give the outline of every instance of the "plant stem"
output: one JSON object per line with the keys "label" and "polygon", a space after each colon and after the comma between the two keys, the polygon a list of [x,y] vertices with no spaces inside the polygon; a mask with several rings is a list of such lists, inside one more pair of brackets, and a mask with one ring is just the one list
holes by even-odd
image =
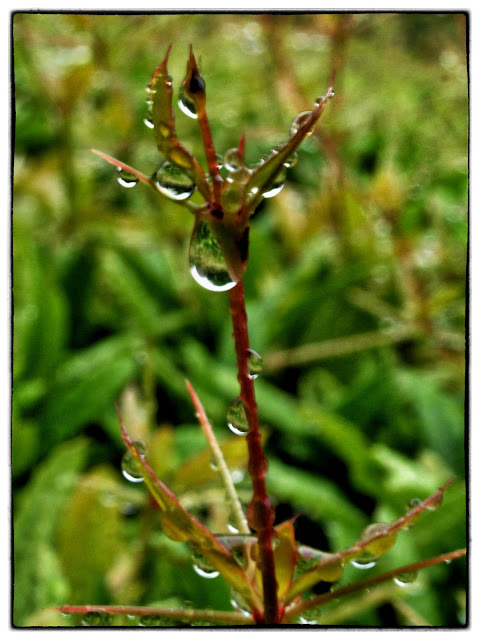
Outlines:
{"label": "plant stem", "polygon": [[281,615],[278,604],[277,587],[273,549],[275,511],[267,493],[265,479],[267,472],[267,462],[262,447],[258,421],[257,407],[253,380],[249,374],[248,363],[250,352],[248,330],[243,281],[239,281],[237,285],[229,291],[230,312],[232,317],[234,338],[237,360],[238,379],[241,391],[240,396],[243,403],[249,428],[246,438],[249,457],[248,470],[252,479],[253,489],[253,497],[247,512],[247,518],[251,527],[257,531],[260,563],[259,564],[262,575],[264,606],[264,624],[279,624]]}

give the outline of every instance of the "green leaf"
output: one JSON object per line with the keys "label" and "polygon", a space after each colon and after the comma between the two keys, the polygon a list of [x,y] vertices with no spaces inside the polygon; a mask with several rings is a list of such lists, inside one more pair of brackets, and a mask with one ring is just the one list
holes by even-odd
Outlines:
{"label": "green leaf", "polygon": [[133,376],[137,366],[134,356],[142,344],[136,337],[119,335],[105,340],[72,356],[59,367],[51,385],[40,420],[40,427],[44,436],[43,443],[46,449],[49,444],[72,435],[89,422],[100,418],[104,412],[112,408],[121,390]]}
{"label": "green leaf", "polygon": [[16,509],[16,516],[14,522],[14,559],[15,573],[13,607],[14,625],[22,626],[29,615],[41,607],[57,604],[52,598],[52,593],[45,579],[44,570],[48,559],[44,558],[45,550],[51,549],[54,541],[54,535],[63,512],[64,505],[76,482],[78,474],[84,463],[87,450],[86,440],[76,440],[62,445],[53,451],[49,457],[36,471],[29,485],[23,493]]}

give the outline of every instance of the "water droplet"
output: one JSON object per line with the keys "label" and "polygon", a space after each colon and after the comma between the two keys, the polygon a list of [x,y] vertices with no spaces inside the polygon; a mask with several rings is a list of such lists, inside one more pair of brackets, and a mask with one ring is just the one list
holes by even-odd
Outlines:
{"label": "water droplet", "polygon": [[237,148],[233,148],[229,150],[224,154],[224,165],[227,170],[233,172],[238,170],[244,166],[244,161],[242,156]]}
{"label": "water droplet", "polygon": [[91,627],[103,627],[110,626],[112,619],[110,615],[105,611],[90,611],[82,617],[81,625]]}
{"label": "water droplet", "polygon": [[221,169],[224,165],[224,161],[223,156],[217,153],[216,155],[218,168]]}
{"label": "water droplet", "polygon": [[276,176],[272,184],[263,193],[263,198],[270,198],[275,196],[282,190],[287,176],[287,172],[285,166]]}
{"label": "water droplet", "polygon": [[[290,136],[293,136],[305,123],[311,114],[311,111],[306,111],[297,115],[293,121],[290,128]],[[308,131],[306,135],[308,136],[313,133],[314,127]]]}
{"label": "water droplet", "polygon": [[220,575],[219,571],[215,570],[211,564],[200,554],[195,551],[192,556],[193,564],[193,568],[196,573],[200,576],[207,579],[214,579]]}
{"label": "water droplet", "polygon": [[187,95],[186,91],[184,86],[182,86],[179,93],[179,97],[178,104],[183,113],[193,119],[197,119],[198,117],[194,101]]}
{"label": "water droplet", "polygon": [[139,617],[138,626],[143,627],[147,627],[164,626],[164,619],[159,616],[155,615],[147,615]]}
{"label": "water droplet", "polygon": [[147,116],[144,119],[144,123],[148,128],[153,129],[154,127],[153,121],[152,121],[151,117]]}
{"label": "water droplet", "polygon": [[189,198],[195,190],[195,186],[191,179],[176,165],[171,162],[167,161],[162,164],[153,177],[158,190],[164,195],[174,200],[180,201]]}
{"label": "water droplet", "polygon": [[420,505],[422,502],[423,501],[418,498],[414,498],[410,500],[409,500],[406,505],[406,510],[408,511],[413,509]]}
{"label": "water droplet", "polygon": [[247,603],[240,593],[231,588],[230,595],[230,601],[234,609],[245,615],[250,615],[250,610]]}
{"label": "water droplet", "polygon": [[309,618],[302,616],[301,615],[298,619],[298,624],[303,625],[315,625],[318,623],[317,622],[316,618],[309,619]]}
{"label": "water droplet", "polygon": [[229,275],[221,249],[211,232],[207,224],[203,220],[195,223],[190,244],[189,257],[191,274],[198,284],[211,291],[226,291],[234,287],[236,284]]}
{"label": "water droplet", "polygon": [[378,561],[378,557],[371,554],[367,552],[351,561],[351,565],[357,569],[366,570],[374,567]]}
{"label": "water droplet", "polygon": [[335,94],[333,90],[330,90],[326,96],[322,95],[321,95],[317,97],[315,102],[317,106],[323,101],[325,97],[332,98]]}
{"label": "water droplet", "polygon": [[395,583],[399,586],[404,587],[409,585],[415,581],[419,572],[413,571],[406,571],[393,578]]}
{"label": "water droplet", "polygon": [[263,360],[261,356],[255,351],[251,349],[249,349],[248,365],[248,369],[249,375],[251,379],[256,379],[263,370]]}
{"label": "water droplet", "polygon": [[427,510],[434,511],[441,507],[441,506],[443,502],[443,494],[444,493],[440,494],[431,501],[426,508]]}
{"label": "water droplet", "polygon": [[285,168],[290,168],[296,165],[298,161],[298,154],[295,152],[289,156],[284,163]]}
{"label": "water droplet", "polygon": [[138,178],[129,172],[123,169],[119,168],[117,176],[117,180],[120,185],[126,188],[131,188],[135,186],[139,182]]}
{"label": "water droplet", "polygon": [[229,521],[227,524],[227,528],[229,532],[235,535],[236,535],[239,533],[239,529],[233,524]]}
{"label": "water droplet", "polygon": [[[131,482],[138,483],[143,481],[141,466],[136,457],[127,449],[122,459],[122,472],[125,478]],[[142,458],[146,455],[146,448],[144,443],[140,441],[135,441],[134,443]]]}
{"label": "water droplet", "polygon": [[395,532],[391,533],[388,533],[389,525],[382,523],[373,523],[366,527],[362,533],[360,539],[362,542],[366,542],[371,538],[375,538],[365,546],[364,551],[374,556],[382,555],[391,549],[395,544],[397,535]]}
{"label": "water droplet", "polygon": [[251,176],[251,172],[248,168],[244,167],[240,167],[240,168],[236,170],[231,172],[227,178],[227,182],[233,182],[244,185],[248,182]]}
{"label": "water droplet", "polygon": [[232,402],[227,411],[227,423],[229,428],[234,434],[243,436],[248,433],[248,423],[243,402],[239,396],[237,399]]}
{"label": "water droplet", "polygon": [[212,455],[210,459],[210,467],[213,471],[217,471],[218,470],[218,466],[216,458]]}
{"label": "water droplet", "polygon": [[240,469],[236,469],[231,472],[231,478],[233,483],[235,484],[239,484],[244,479],[245,475],[244,471]]}

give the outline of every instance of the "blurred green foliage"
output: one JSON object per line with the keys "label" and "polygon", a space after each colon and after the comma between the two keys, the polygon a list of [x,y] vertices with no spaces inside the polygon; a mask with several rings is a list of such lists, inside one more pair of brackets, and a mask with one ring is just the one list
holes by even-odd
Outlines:
{"label": "blurred green foliage", "polygon": [[[336,68],[335,94],[315,134],[304,143],[282,193],[261,205],[252,222],[250,265],[245,280],[252,346],[264,356],[265,370],[257,384],[260,419],[268,430],[269,484],[279,520],[301,513],[295,524],[299,541],[326,550],[350,545],[368,522],[396,519],[412,497],[424,498],[452,475],[458,476],[439,511],[426,515],[371,572],[381,571],[466,545],[464,424],[468,153],[468,90],[466,60],[466,17],[461,14],[124,15],[18,14],[13,17],[15,117],[13,239],[14,315],[12,460],[14,520],[14,625],[67,626],[81,623],[45,607],[64,604],[162,604],[229,609],[229,593],[221,579],[205,581],[193,572],[189,550],[165,537],[144,488],[127,484],[119,472],[123,448],[113,403],[119,399],[131,434],[148,442],[150,462],[190,509],[218,532],[225,530],[228,513],[220,483],[212,474],[183,380],[191,379],[236,469],[240,494],[248,501],[249,485],[241,471],[245,464],[225,425],[226,408],[238,392],[226,294],[203,291],[189,275],[187,256],[192,223],[187,212],[140,185],[128,191],[117,184],[113,168],[88,151],[97,147],[149,174],[161,163],[152,134],[144,125],[146,85],[171,42],[170,72],[177,92],[184,75],[188,46],[192,43],[206,81],[210,120],[218,152],[225,153],[245,133],[247,162],[253,162],[287,138],[289,124],[298,112],[310,109]],[[408,625],[460,626],[465,622],[465,562],[427,569],[409,589],[394,587],[329,607],[324,623],[394,627]],[[203,160],[196,123],[177,112],[177,130],[183,143]],[[350,567],[341,582],[365,577]],[[114,624],[135,624],[126,618]]]}

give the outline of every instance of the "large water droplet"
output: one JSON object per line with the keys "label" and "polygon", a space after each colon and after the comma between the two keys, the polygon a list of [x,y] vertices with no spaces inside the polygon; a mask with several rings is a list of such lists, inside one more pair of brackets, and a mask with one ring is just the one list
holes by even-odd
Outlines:
{"label": "large water droplet", "polygon": [[196,282],[206,289],[213,291],[226,291],[234,287],[236,284],[229,275],[221,249],[211,232],[208,226],[204,221],[196,222],[192,235],[189,253],[190,271]]}
{"label": "large water droplet", "polygon": [[277,175],[274,179],[273,183],[262,194],[264,198],[271,198],[275,196],[283,189],[287,174],[285,166]]}
{"label": "large water droplet", "polygon": [[237,399],[232,402],[227,411],[227,423],[229,428],[234,434],[243,436],[248,433],[248,423],[243,402],[239,396]]}
{"label": "large water droplet", "polygon": [[195,186],[192,180],[176,165],[171,162],[167,161],[162,164],[153,177],[156,186],[162,194],[174,200],[180,201],[189,198],[195,190]]}
{"label": "large water droplet", "polygon": [[415,581],[417,577],[418,573],[417,571],[406,571],[394,577],[394,582],[399,586],[404,587],[409,585]]}
{"label": "large water droplet", "polygon": [[[290,128],[290,136],[293,136],[305,123],[311,114],[311,111],[306,111],[297,115],[293,121]],[[313,134],[314,126],[313,128],[307,132],[307,136]]]}
{"label": "large water droplet", "polygon": [[251,379],[256,379],[263,370],[263,360],[261,356],[255,351],[249,348],[248,365],[248,369],[249,375]]}
{"label": "large water droplet", "polygon": [[87,613],[83,617],[81,622],[82,626],[95,627],[103,627],[110,626],[112,619],[109,613],[105,611],[91,611]]}
{"label": "large water droplet", "polygon": [[117,180],[120,185],[126,188],[131,188],[135,186],[139,182],[138,178],[129,172],[123,169],[119,168],[117,176]]}
{"label": "large water droplet", "polygon": [[197,120],[198,116],[194,102],[187,94],[184,86],[182,86],[179,93],[179,97],[178,104],[183,113],[190,117]]}
{"label": "large water droplet", "polygon": [[[140,464],[136,457],[127,449],[122,459],[122,473],[126,479],[131,482],[138,483],[143,481],[143,478]],[[144,443],[140,441],[135,441],[134,443],[142,458],[146,455],[146,448]]]}

